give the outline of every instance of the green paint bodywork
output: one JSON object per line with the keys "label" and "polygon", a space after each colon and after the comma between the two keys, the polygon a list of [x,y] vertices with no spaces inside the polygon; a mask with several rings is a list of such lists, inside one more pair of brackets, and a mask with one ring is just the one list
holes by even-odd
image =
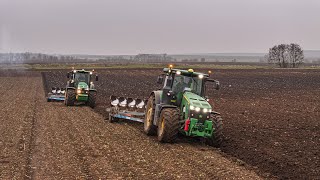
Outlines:
{"label": "green paint bodywork", "polygon": [[188,136],[190,136],[211,137],[212,135],[213,130],[212,126],[212,122],[209,118],[203,117],[206,118],[203,122],[199,122],[198,119],[194,118],[191,117],[190,106],[199,107],[202,113],[204,108],[208,109],[212,109],[211,105],[202,97],[198,95],[191,92],[185,92],[183,95],[181,103],[181,112],[183,113],[183,117],[184,123],[189,117],[190,121],[189,130],[187,131],[182,130],[183,133]]}
{"label": "green paint bodywork", "polygon": [[87,101],[88,99],[88,94],[77,94],[76,98],[78,102],[79,101]]}
{"label": "green paint bodywork", "polygon": [[190,120],[189,131],[182,131],[188,136],[194,136],[207,137],[211,137],[212,135],[213,130],[212,125],[212,121],[210,120],[205,120],[205,122],[203,123],[198,123],[198,120],[194,118],[190,118]]}
{"label": "green paint bodywork", "polygon": [[[76,97],[77,101],[88,101],[88,93],[79,93],[79,94],[77,93]],[[77,88],[78,89],[89,89],[89,85],[88,87],[87,83],[83,82],[79,82]]]}

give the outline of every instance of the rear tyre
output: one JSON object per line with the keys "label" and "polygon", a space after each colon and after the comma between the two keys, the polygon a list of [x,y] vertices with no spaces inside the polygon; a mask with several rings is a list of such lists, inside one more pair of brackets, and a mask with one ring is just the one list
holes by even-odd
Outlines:
{"label": "rear tyre", "polygon": [[76,94],[74,89],[69,89],[67,90],[66,105],[69,106],[73,106],[76,100]]}
{"label": "rear tyre", "polygon": [[146,113],[144,121],[144,132],[148,135],[156,135],[156,127],[157,126],[153,125],[153,121],[155,112],[155,96],[153,95],[151,95],[148,100],[146,109]]}
{"label": "rear tyre", "polygon": [[179,131],[179,126],[180,112],[178,108],[166,108],[161,111],[159,124],[158,127],[158,140],[161,142],[169,142],[167,143],[175,142],[176,139]]}
{"label": "rear tyre", "polygon": [[211,119],[213,124],[213,129],[214,127],[213,133],[211,138],[207,138],[206,141],[207,144],[211,146],[218,147],[220,147],[222,143],[223,139],[223,132],[222,134],[223,128],[223,120],[221,116],[219,115],[211,115]]}
{"label": "rear tyre", "polygon": [[87,105],[91,107],[92,108],[94,108],[96,105],[96,92],[92,91],[89,92],[89,93]]}

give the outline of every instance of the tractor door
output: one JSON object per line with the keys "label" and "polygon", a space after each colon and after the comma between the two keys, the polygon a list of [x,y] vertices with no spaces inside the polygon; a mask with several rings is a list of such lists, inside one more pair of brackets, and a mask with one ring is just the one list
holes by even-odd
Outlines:
{"label": "tractor door", "polygon": [[168,74],[170,75],[166,75],[166,76],[163,88],[162,94],[161,103],[167,104],[171,104],[171,95],[170,95],[172,91],[171,90],[173,79],[172,74]]}

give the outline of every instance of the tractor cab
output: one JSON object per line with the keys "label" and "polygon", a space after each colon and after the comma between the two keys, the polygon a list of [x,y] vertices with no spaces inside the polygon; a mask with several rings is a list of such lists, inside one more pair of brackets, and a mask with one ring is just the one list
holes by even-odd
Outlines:
{"label": "tractor cab", "polygon": [[[72,71],[67,73],[67,78],[69,79],[69,83],[71,87],[89,88],[89,86],[94,86],[93,80],[92,79],[94,78],[93,75],[94,70],[92,71],[86,71],[83,69],[81,70],[72,70]],[[98,80],[98,76],[96,75],[95,74],[95,79],[96,81]],[[95,87],[90,87],[93,88]]]}
{"label": "tractor cab", "polygon": [[210,75],[211,71],[207,74],[196,72],[192,69],[186,70],[174,69],[169,66],[169,68],[164,68],[163,71],[165,74],[158,76],[158,83],[163,84],[163,92],[162,96],[164,101],[163,103],[170,103],[175,105],[180,106],[184,95],[189,94],[193,94],[193,96],[197,96],[201,99],[206,99],[206,89],[207,85],[214,83],[214,88],[218,90],[220,87],[219,81],[210,79]]}

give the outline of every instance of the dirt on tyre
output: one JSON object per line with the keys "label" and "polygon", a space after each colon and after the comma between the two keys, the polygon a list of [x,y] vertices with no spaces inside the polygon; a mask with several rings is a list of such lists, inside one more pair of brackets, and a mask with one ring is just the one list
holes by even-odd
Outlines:
{"label": "dirt on tyre", "polygon": [[92,108],[94,108],[96,105],[96,95],[97,93],[93,91],[90,91],[88,96],[88,100],[87,105]]}
{"label": "dirt on tyre", "polygon": [[159,121],[157,135],[158,133],[158,140],[161,142],[170,143],[175,142],[176,139],[179,131],[179,126],[180,112],[178,108],[164,108],[161,112]]}
{"label": "dirt on tyre", "polygon": [[153,122],[155,111],[155,96],[153,95],[151,95],[148,100],[146,109],[146,113],[144,121],[144,131],[147,135],[151,136],[152,135],[156,135],[157,131],[156,132],[157,128],[154,124],[153,126]]}
{"label": "dirt on tyre", "polygon": [[74,89],[68,89],[67,92],[66,100],[65,104],[68,106],[73,106],[76,100],[76,94]]}
{"label": "dirt on tyre", "polygon": [[221,116],[219,115],[211,115],[211,119],[213,124],[213,128],[214,130],[211,138],[207,138],[206,141],[207,144],[214,147],[220,147],[223,141],[223,132],[222,134],[223,128],[223,120]]}

